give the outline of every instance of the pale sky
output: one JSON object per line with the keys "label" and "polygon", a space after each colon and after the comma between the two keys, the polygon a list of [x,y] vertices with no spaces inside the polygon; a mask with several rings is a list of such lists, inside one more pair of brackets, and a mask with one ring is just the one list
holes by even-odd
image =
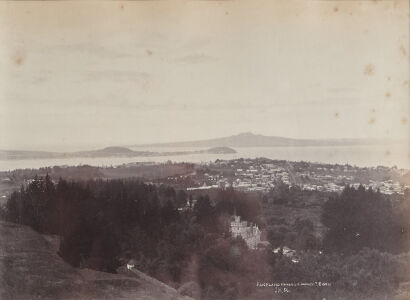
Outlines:
{"label": "pale sky", "polygon": [[102,146],[203,139],[226,136],[243,132],[299,138],[409,138],[409,1],[284,1],[210,1],[64,2],[0,2],[0,149],[66,150],[87,149]]}

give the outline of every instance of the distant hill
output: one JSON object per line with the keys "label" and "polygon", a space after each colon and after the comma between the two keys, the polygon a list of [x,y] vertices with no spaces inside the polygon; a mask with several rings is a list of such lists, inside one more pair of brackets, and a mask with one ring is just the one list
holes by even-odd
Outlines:
{"label": "distant hill", "polygon": [[274,136],[266,136],[249,132],[231,136],[213,139],[190,141],[182,142],[162,143],[139,145],[134,145],[134,147],[142,146],[147,147],[201,147],[205,148],[210,147],[266,147],[289,146],[326,146],[349,145],[358,145],[377,144],[382,142],[381,140],[369,139],[327,139],[323,140],[305,139],[297,139]]}
{"label": "distant hill", "polygon": [[136,152],[128,148],[122,147],[106,147],[106,148],[99,150],[93,151],[96,152],[108,154],[132,154]]}
{"label": "distant hill", "polygon": [[0,160],[21,159],[43,159],[62,158],[85,157],[101,158],[104,157],[148,157],[199,154],[200,153],[223,154],[237,153],[233,148],[248,147],[274,147],[289,146],[294,147],[317,146],[347,146],[366,145],[383,144],[388,143],[393,144],[399,141],[374,139],[297,139],[274,136],[265,136],[248,132],[232,136],[212,139],[201,140],[180,142],[148,144],[140,144],[129,147],[137,147],[151,148],[160,147],[192,147],[205,149],[201,150],[160,152],[154,151],[137,151],[124,147],[108,147],[101,149],[87,151],[73,152],[56,152],[34,151],[6,150],[0,150]]}
{"label": "distant hill", "polygon": [[17,159],[21,160],[28,159],[46,159],[63,158],[90,157],[94,158],[115,157],[152,157],[161,156],[184,155],[197,154],[201,153],[224,154],[237,153],[234,149],[227,147],[216,147],[204,150],[190,151],[159,152],[145,151],[137,151],[124,147],[107,147],[102,149],[76,152],[68,152],[64,153],[56,152],[30,151],[8,150],[0,150],[0,160],[6,160]]}
{"label": "distant hill", "polygon": [[204,152],[212,154],[230,154],[237,153],[237,151],[229,147],[215,147],[205,150]]}
{"label": "distant hill", "polygon": [[85,157],[126,157],[149,156],[155,156],[159,154],[155,152],[139,151],[134,151],[130,149],[123,147],[107,147],[107,148],[95,150],[75,152],[64,152],[66,153],[58,152],[32,151],[8,150],[0,150],[0,159],[6,160],[15,159],[43,159],[62,158]]}
{"label": "distant hill", "polygon": [[105,147],[107,148],[97,150],[85,151],[78,152],[66,153],[66,155],[76,157],[125,157],[146,156],[153,156],[158,155],[158,153],[146,151],[135,151],[125,147]]}

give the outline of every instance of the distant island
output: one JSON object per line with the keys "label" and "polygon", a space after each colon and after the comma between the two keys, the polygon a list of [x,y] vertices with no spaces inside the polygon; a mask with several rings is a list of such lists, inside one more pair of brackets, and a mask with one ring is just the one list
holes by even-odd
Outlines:
{"label": "distant island", "polygon": [[[395,140],[369,139],[298,139],[273,136],[268,136],[246,132],[226,137],[211,139],[192,141],[164,143],[144,144],[138,144],[125,147],[115,146],[107,147],[102,149],[74,152],[58,152],[36,151],[8,150],[0,150],[0,160],[25,159],[43,159],[66,158],[88,158],[123,157],[152,157],[199,154],[207,153],[212,154],[233,154],[238,152],[233,148],[250,147],[298,147],[321,146],[356,146],[363,145],[392,144],[400,142]],[[198,148],[202,150],[166,151],[151,151],[156,148],[168,148]],[[138,151],[129,148],[145,148],[144,150]]]}
{"label": "distant island", "polygon": [[237,151],[229,147],[214,147],[209,149],[208,149],[204,151],[204,152],[212,154],[232,154],[237,153]]}
{"label": "distant island", "polygon": [[211,139],[181,142],[161,143],[132,145],[132,147],[200,147],[204,148],[215,147],[269,147],[292,146],[298,147],[309,146],[342,146],[365,145],[381,144],[387,141],[376,139],[298,139],[273,136],[268,136],[246,132],[226,137]]}
{"label": "distant island", "polygon": [[205,150],[189,151],[160,152],[144,151],[137,151],[124,147],[107,147],[102,149],[76,152],[63,152],[65,153],[57,152],[35,151],[7,150],[0,150],[0,160],[8,160],[17,159],[21,160],[28,159],[38,159],[73,158],[88,158],[121,157],[154,157],[161,156],[184,155],[207,153],[214,154],[232,154],[237,152],[233,149],[228,147],[213,147]]}

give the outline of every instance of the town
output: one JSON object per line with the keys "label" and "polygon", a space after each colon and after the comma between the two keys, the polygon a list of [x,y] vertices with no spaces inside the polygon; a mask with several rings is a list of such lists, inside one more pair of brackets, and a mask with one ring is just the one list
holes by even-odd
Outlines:
{"label": "town", "polygon": [[278,184],[284,184],[290,187],[298,187],[303,190],[340,193],[347,184],[356,188],[361,185],[367,189],[371,189],[387,195],[404,194],[405,189],[410,188],[408,180],[408,171],[404,169],[392,168],[382,166],[365,168],[348,165],[334,165],[305,162],[296,162],[272,160],[263,158],[253,159],[217,160],[215,162],[203,163],[196,166],[195,172],[186,175],[170,176],[159,181],[178,186],[180,188],[184,188],[188,191],[203,190],[232,187],[237,190],[248,192],[256,192],[267,193]]}

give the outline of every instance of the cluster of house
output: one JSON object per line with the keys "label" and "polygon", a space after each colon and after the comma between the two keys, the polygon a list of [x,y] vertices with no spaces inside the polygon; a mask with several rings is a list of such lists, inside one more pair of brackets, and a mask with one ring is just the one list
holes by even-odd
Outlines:
{"label": "cluster of house", "polygon": [[[381,193],[390,195],[395,193],[400,194],[404,194],[405,189],[410,189],[410,186],[404,186],[397,182],[392,182],[394,181],[390,180],[379,182],[371,180],[370,179],[369,184],[363,184],[363,185],[366,189],[371,188],[376,191],[378,189]],[[360,184],[356,183],[352,185],[353,187],[357,188]]]}
{"label": "cluster of house", "polygon": [[[303,190],[313,190],[329,192],[340,192],[344,189],[345,183],[353,182],[353,176],[349,175],[333,174],[334,169],[330,169],[319,167],[315,169],[319,172],[308,170],[301,172],[296,172],[295,176],[302,179],[303,183],[299,185]],[[323,174],[324,171],[331,172],[327,174]],[[345,173],[348,169],[344,169]]]}
{"label": "cluster of house", "polygon": [[212,175],[204,172],[203,182],[200,186],[187,188],[188,191],[197,190],[202,190],[214,188],[223,188],[232,187],[238,190],[267,192],[275,186],[275,182],[281,181],[286,184],[291,185],[288,172],[282,168],[269,163],[265,165],[250,165],[246,168],[236,168],[233,177],[225,177],[220,174]]}
{"label": "cluster of house", "polygon": [[344,185],[338,185],[334,183],[330,182],[329,183],[319,184],[302,184],[300,187],[304,190],[309,190],[314,191],[314,190],[318,191],[331,192],[342,192],[344,188]]}
{"label": "cluster of house", "polygon": [[256,166],[251,165],[247,168],[240,168],[236,169],[235,174],[235,180],[233,180],[232,185],[235,189],[250,191],[268,191],[275,186],[275,182],[281,181],[286,184],[291,185],[288,172],[284,168],[276,166],[272,164],[264,164]]}
{"label": "cluster of house", "polygon": [[[319,167],[308,165],[305,170],[299,168],[299,171],[295,172],[291,171],[292,167],[288,168],[272,163],[260,163],[256,161],[246,160],[239,163],[231,162],[231,165],[227,165],[227,162],[220,162],[219,164],[207,165],[217,171],[221,164],[226,168],[230,168],[233,174],[226,177],[221,174],[212,174],[204,173],[203,177],[202,186],[190,187],[186,190],[200,190],[204,189],[232,187],[238,190],[248,191],[269,192],[279,181],[290,186],[295,185],[305,190],[328,192],[342,192],[346,183],[355,186],[361,185],[355,181],[354,176],[358,176],[358,170],[352,167],[340,166],[336,168]],[[371,187],[375,190],[379,189],[381,193],[388,194],[403,194],[406,187],[397,182],[390,180],[379,182],[370,180],[370,184],[361,184],[367,188]]]}

